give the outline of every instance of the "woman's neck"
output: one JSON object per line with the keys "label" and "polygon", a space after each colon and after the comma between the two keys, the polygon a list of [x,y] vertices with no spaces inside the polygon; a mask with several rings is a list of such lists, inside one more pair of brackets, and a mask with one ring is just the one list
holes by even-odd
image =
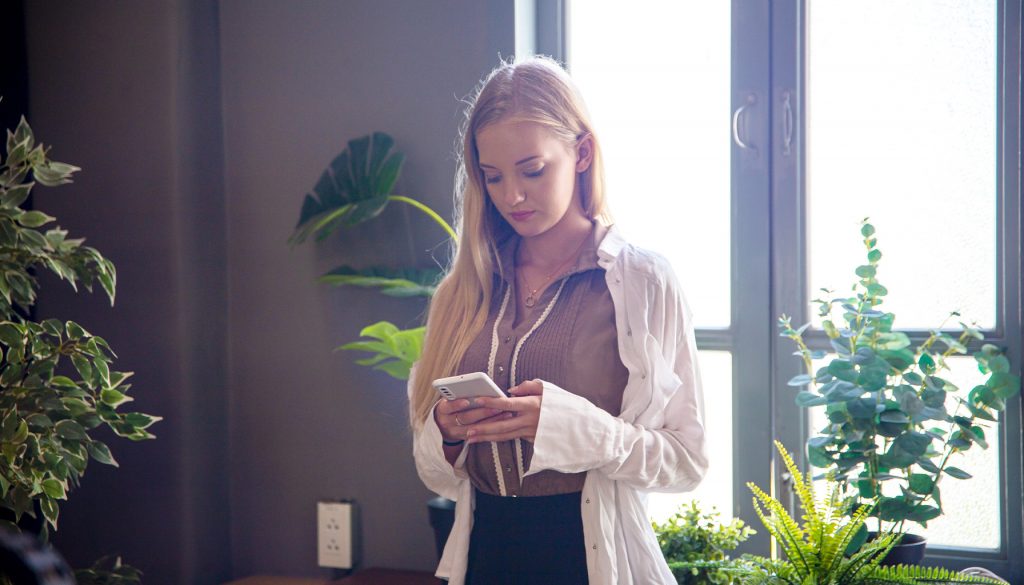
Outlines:
{"label": "woman's neck", "polygon": [[544,270],[553,269],[566,261],[568,255],[573,250],[578,250],[584,238],[588,237],[593,227],[592,221],[583,215],[574,213],[570,211],[554,226],[543,233],[536,236],[522,238],[519,246],[517,263],[521,266],[528,266]]}

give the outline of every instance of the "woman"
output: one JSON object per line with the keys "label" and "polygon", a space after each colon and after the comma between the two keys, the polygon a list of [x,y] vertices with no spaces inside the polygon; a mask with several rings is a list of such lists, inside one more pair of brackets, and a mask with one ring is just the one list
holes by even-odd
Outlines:
{"label": "woman", "polygon": [[[432,299],[422,357],[410,377],[410,410],[417,470],[428,488],[457,502],[454,526],[437,573],[453,584],[539,583],[674,584],[647,519],[644,491],[690,491],[700,482],[708,466],[704,442],[703,403],[691,315],[666,260],[629,244],[612,224],[606,208],[600,148],[581,99],[567,74],[550,59],[536,57],[501,65],[484,80],[470,106],[462,134],[463,150],[456,192],[460,237],[453,264]],[[510,397],[445,401],[430,387],[433,379],[475,371],[486,371]]]}

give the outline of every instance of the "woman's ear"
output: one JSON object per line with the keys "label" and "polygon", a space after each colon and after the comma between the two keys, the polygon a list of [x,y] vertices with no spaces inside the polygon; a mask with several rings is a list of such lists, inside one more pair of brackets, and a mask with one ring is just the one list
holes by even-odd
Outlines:
{"label": "woman's ear", "polygon": [[593,161],[594,149],[594,141],[593,137],[589,132],[578,139],[576,147],[577,157],[576,172],[581,173],[588,170]]}

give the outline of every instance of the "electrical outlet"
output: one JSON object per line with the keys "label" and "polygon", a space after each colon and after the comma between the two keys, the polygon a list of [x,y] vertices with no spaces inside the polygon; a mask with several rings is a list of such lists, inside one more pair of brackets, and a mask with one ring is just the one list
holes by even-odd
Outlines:
{"label": "electrical outlet", "polygon": [[349,569],[353,568],[355,559],[354,535],[355,513],[354,503],[350,501],[336,502],[320,501],[317,505],[318,539],[318,566],[323,567]]}

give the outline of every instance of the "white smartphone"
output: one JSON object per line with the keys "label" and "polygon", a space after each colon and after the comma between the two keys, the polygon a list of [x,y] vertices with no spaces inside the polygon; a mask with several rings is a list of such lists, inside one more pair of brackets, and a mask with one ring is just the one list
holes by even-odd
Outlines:
{"label": "white smartphone", "polygon": [[485,372],[474,372],[472,373],[439,379],[432,381],[432,386],[443,396],[449,400],[464,398],[471,399],[477,397],[497,397],[502,398],[506,396]]}

